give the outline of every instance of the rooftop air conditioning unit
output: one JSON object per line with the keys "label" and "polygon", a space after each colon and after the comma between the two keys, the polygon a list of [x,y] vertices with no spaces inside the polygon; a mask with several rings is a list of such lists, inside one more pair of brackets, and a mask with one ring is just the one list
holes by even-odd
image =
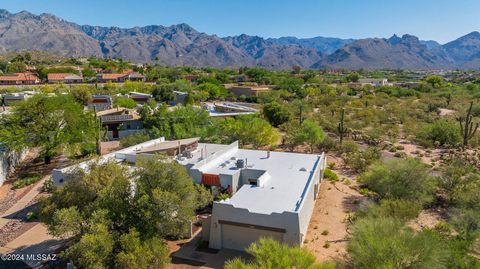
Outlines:
{"label": "rooftop air conditioning unit", "polygon": [[239,170],[240,169],[245,167],[245,161],[242,159],[238,159],[236,162],[236,166]]}
{"label": "rooftop air conditioning unit", "polygon": [[188,150],[183,152],[183,156],[190,159],[191,158],[193,158],[193,153],[190,151]]}

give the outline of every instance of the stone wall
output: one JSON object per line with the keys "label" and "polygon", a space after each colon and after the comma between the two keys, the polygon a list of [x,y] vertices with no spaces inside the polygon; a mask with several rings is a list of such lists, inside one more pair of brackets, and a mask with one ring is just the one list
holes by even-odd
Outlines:
{"label": "stone wall", "polygon": [[13,172],[14,169],[18,164],[26,155],[26,151],[20,152],[10,152],[0,149],[0,187],[5,182],[9,173]]}

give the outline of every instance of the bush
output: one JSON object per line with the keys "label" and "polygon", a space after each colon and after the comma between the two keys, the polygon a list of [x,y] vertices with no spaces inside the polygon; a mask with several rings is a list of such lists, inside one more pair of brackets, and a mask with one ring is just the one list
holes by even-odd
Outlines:
{"label": "bush", "polygon": [[457,123],[453,121],[449,120],[442,119],[434,122],[425,126],[418,132],[416,137],[420,144],[431,147],[436,144],[443,146],[449,145],[451,146],[455,146],[461,143],[462,139],[461,137],[460,130]]}
{"label": "bush", "polygon": [[120,139],[120,145],[123,147],[128,147],[142,143],[147,141],[150,140],[150,136],[147,134],[143,132],[139,132],[137,133],[131,134]]}
{"label": "bush", "polygon": [[54,183],[52,179],[53,178],[48,178],[50,179],[45,180],[43,184],[42,189],[43,192],[47,192],[49,193],[53,192],[54,188],[55,188]]}
{"label": "bush", "polygon": [[351,258],[352,268],[369,268],[448,268],[448,252],[445,245],[437,235],[431,232],[426,231],[418,232],[404,226],[402,222],[396,219],[390,218],[368,218],[358,220],[353,227],[352,238],[348,245],[348,252]]}
{"label": "bush", "polygon": [[33,184],[37,182],[41,179],[41,176],[39,174],[33,173],[32,174],[28,174],[22,175],[18,179],[13,182],[12,187],[13,189],[17,189]]}
{"label": "bush", "polygon": [[345,158],[345,164],[352,169],[358,172],[362,172],[366,170],[368,166],[380,158],[381,154],[379,149],[375,147],[370,147],[365,150],[361,151],[356,151],[348,153]]}
{"label": "bush", "polygon": [[322,150],[323,151],[327,152],[335,149],[336,148],[336,144],[335,140],[331,138],[328,136],[326,136],[323,140],[323,141],[319,143],[318,148]]}
{"label": "bush", "polygon": [[231,196],[231,194],[229,193],[221,193],[219,194],[215,197],[216,202],[217,201],[222,201],[230,198]]}
{"label": "bush", "polygon": [[358,144],[356,142],[349,140],[345,141],[339,146],[339,153],[348,153],[357,152],[359,148]]}
{"label": "bush", "polygon": [[282,105],[277,102],[270,102],[272,103],[265,104],[263,108],[263,113],[268,120],[273,126],[277,127],[282,124],[289,121],[291,117],[291,115],[287,108],[283,105]]}
{"label": "bush", "polygon": [[330,169],[328,168],[326,168],[324,172],[324,178],[326,178],[333,182],[339,181],[338,180],[338,175]]}
{"label": "bush", "polygon": [[384,199],[378,204],[371,203],[365,210],[361,210],[357,213],[358,217],[365,217],[378,218],[387,217],[394,218],[400,220],[405,221],[416,218],[422,209],[422,207],[417,202],[404,200],[394,199]]}
{"label": "bush", "polygon": [[388,198],[404,199],[417,202],[421,204],[425,204],[432,201],[436,185],[436,180],[429,173],[428,167],[416,159],[409,158],[405,159],[393,159],[389,160],[384,163],[377,163],[373,165],[364,173],[359,178],[360,182],[367,184],[368,188],[378,193],[381,197]]}

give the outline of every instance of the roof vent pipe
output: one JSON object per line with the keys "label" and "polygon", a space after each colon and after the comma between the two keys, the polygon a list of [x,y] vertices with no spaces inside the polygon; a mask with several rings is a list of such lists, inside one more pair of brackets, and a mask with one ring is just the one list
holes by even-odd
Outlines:
{"label": "roof vent pipe", "polygon": [[270,158],[270,151],[267,151],[267,158]]}

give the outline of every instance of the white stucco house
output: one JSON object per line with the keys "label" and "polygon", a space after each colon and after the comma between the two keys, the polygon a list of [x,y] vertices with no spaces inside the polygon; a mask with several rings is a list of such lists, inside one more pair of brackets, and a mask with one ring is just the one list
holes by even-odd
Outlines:
{"label": "white stucco house", "polygon": [[[103,162],[109,159],[121,162],[135,163],[138,156],[147,156],[163,152],[185,167],[195,183],[209,185],[213,192],[225,191],[231,193],[231,198],[223,201],[214,202],[211,217],[203,222],[203,238],[209,242],[209,247],[215,249],[228,249],[243,250],[262,237],[270,237],[292,246],[302,246],[305,238],[326,165],[326,158],[324,154],[320,155],[240,149],[237,141],[229,145],[198,143],[198,138],[171,141],[166,141],[162,139],[152,140],[118,152],[102,157]],[[53,175],[54,181],[59,184],[64,181],[66,173],[73,168],[66,168],[62,170],[56,170]],[[79,164],[88,169],[88,165]]]}

